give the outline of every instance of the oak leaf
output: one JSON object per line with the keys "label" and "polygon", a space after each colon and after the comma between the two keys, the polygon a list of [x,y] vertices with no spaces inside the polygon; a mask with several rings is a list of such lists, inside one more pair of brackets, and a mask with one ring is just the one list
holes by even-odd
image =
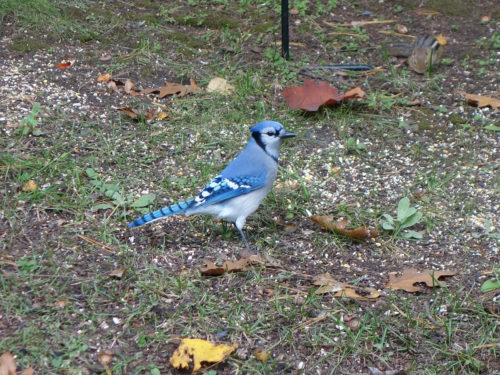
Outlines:
{"label": "oak leaf", "polygon": [[334,216],[318,215],[314,215],[310,217],[311,221],[318,225],[322,228],[327,230],[331,230],[335,233],[344,236],[357,239],[374,238],[378,236],[377,230],[370,230],[366,227],[362,226],[354,229],[345,229],[348,223],[348,219],[343,219],[339,221],[334,221]]}
{"label": "oak leaf", "polygon": [[360,88],[356,88],[347,92],[344,94],[339,93],[335,87],[330,86],[327,82],[323,81],[305,80],[303,85],[291,87],[284,90],[282,94],[289,105],[294,109],[302,109],[306,111],[317,111],[321,106],[339,103],[344,100],[356,98],[364,98],[364,93]]}
{"label": "oak leaf", "polygon": [[170,82],[166,82],[163,87],[155,88],[144,89],[139,92],[141,94],[145,94],[158,93],[158,98],[163,98],[168,95],[178,94],[177,95],[179,98],[188,94],[192,94],[200,92],[201,88],[197,85],[194,79],[190,79],[190,85],[186,85],[175,83]]}
{"label": "oak leaf", "polygon": [[15,360],[11,353],[7,351],[0,356],[0,375],[16,375],[16,367]]}
{"label": "oak leaf", "polygon": [[200,339],[183,338],[179,346],[174,352],[169,361],[172,366],[178,369],[189,369],[189,364],[192,360],[194,365],[192,372],[194,373],[198,371],[202,368],[202,363],[216,363],[222,361],[234,351],[237,347],[236,342],[231,346],[220,344],[222,345],[216,345],[208,341]]}
{"label": "oak leaf", "polygon": [[418,283],[425,283],[429,287],[444,286],[446,285],[444,281],[439,281],[438,283],[439,278],[447,276],[452,276],[457,273],[453,271],[443,271],[425,270],[421,272],[413,268],[403,270],[401,277],[394,274],[389,274],[389,280],[386,287],[395,290],[403,290],[414,293],[415,292],[423,292],[424,288],[414,285]]}
{"label": "oak leaf", "polygon": [[328,274],[321,274],[315,277],[312,284],[321,286],[315,293],[317,294],[332,293],[336,297],[343,297],[350,298],[358,300],[372,300],[377,298],[381,295],[378,291],[373,288],[369,287],[360,287],[354,286],[340,282],[334,279]]}
{"label": "oak leaf", "polygon": [[484,96],[466,93],[462,91],[458,91],[458,93],[465,97],[466,100],[469,105],[478,106],[476,107],[482,108],[488,106],[493,107],[491,108],[496,109],[500,108],[500,99],[493,98],[488,96]]}

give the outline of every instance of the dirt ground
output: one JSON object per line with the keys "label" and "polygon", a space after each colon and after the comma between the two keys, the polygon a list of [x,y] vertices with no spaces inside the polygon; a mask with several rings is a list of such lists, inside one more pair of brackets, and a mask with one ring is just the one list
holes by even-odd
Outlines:
{"label": "dirt ground", "polygon": [[[288,312],[268,312],[262,306],[280,287],[303,291],[290,304],[297,307],[297,324],[341,308],[345,317],[394,313],[390,292],[385,288],[389,273],[409,268],[457,271],[455,276],[447,279],[450,299],[475,301],[486,315],[461,315],[452,347],[458,352],[476,342],[473,333],[485,318],[489,337],[498,344],[498,294],[480,292],[481,285],[498,272],[500,232],[500,132],[484,128],[500,125],[498,108],[469,106],[460,92],[500,98],[500,7],[496,1],[373,1],[341,2],[328,13],[312,17],[313,9],[294,8],[290,17],[291,65],[273,62],[275,70],[248,84],[265,87],[261,97],[246,97],[248,117],[259,110],[259,99],[299,137],[283,145],[282,169],[272,195],[244,228],[250,240],[280,264],[281,269],[259,269],[259,273],[186,281],[182,275],[209,260],[218,261],[237,258],[234,251],[244,249],[232,227],[204,219],[192,222],[176,217],[133,231],[126,228],[127,220],[114,216],[104,229],[101,222],[115,213],[89,210],[94,202],[106,202],[101,193],[85,191],[84,182],[67,185],[68,181],[85,181],[89,176],[50,168],[66,158],[82,169],[91,164],[97,173],[121,178],[135,194],[158,193],[160,205],[172,203],[167,187],[180,195],[191,192],[164,178],[166,171],[179,170],[179,177],[197,173],[211,161],[227,163],[234,154],[216,151],[223,133],[218,131],[204,139],[200,131],[180,131],[174,127],[146,129],[127,119],[117,125],[115,107],[149,105],[151,98],[130,98],[94,81],[109,68],[119,80],[128,78],[150,88],[166,80],[187,83],[192,76],[202,86],[224,64],[265,71],[270,63],[268,48],[276,50],[279,32],[269,32],[263,25],[280,23],[277,12],[257,13],[258,5],[249,6],[248,14],[237,13],[235,3],[165,4],[171,21],[159,28],[152,17],[161,13],[156,4],[109,2],[105,10],[123,15],[122,22],[109,27],[110,45],[97,38],[87,41],[58,39],[49,33],[37,36],[10,19],[0,26],[0,118],[2,154],[3,194],[0,221],[2,279],[10,297],[4,297],[0,323],[2,349],[14,351],[21,366],[38,366],[38,373],[106,373],[96,359],[98,351],[109,350],[118,363],[112,373],[154,373],[153,367],[164,373],[175,373],[167,362],[175,346],[160,340],[189,335],[239,342],[238,353],[231,363],[216,366],[217,373],[336,373],[349,374],[374,373],[370,368],[415,373],[499,373],[495,346],[471,351],[477,366],[439,364],[438,355],[426,341],[445,342],[450,334],[444,327],[432,331],[432,338],[417,336],[418,327],[398,325],[406,316],[401,311],[394,316],[394,338],[413,340],[411,351],[396,348],[389,359],[381,355],[338,354],[337,341],[312,345],[309,336],[290,333]],[[345,75],[316,70],[313,75],[343,90],[358,86],[372,95],[363,103],[351,103],[347,109],[323,109],[315,114],[289,111],[280,93],[285,86],[309,77],[300,73],[302,66],[363,63],[382,69],[382,73]],[[445,36],[444,61],[430,74],[418,75],[408,70],[402,58],[384,56],[379,46],[394,42],[409,42],[428,34]],[[332,274],[335,279],[381,290],[382,297],[374,302],[346,302],[341,307],[332,297],[308,305],[311,275]],[[413,229],[424,234],[421,241],[394,240],[379,228],[381,213],[394,215],[398,200],[408,195],[425,216]],[[18,332],[53,313],[61,315],[61,327],[53,340],[61,347],[51,350],[53,358],[64,358],[63,365],[45,357],[44,349],[31,350]],[[321,230],[307,218],[307,213],[347,217],[352,222],[381,230],[381,237],[361,241],[343,238]],[[209,101],[183,105],[181,99],[169,98],[159,102],[178,111],[166,122],[212,111]],[[408,312],[428,319],[430,305],[439,310],[439,297],[431,287],[416,296]],[[41,136],[15,133],[36,102],[42,103]],[[65,357],[62,343],[68,331],[93,327],[75,356]],[[136,270],[132,277],[107,285],[107,274],[125,264]],[[22,184],[31,176],[50,193],[26,196]],[[266,365],[251,359],[255,347],[272,348],[272,361]],[[352,21],[392,20],[396,22],[365,24],[353,42],[348,39]],[[351,137],[363,141],[369,151],[348,152],[345,140]],[[228,307],[202,314],[198,303],[209,300]],[[262,329],[237,331],[239,318],[247,323],[264,321]],[[193,163],[189,155],[205,152],[195,148],[193,140],[208,144],[209,151]],[[73,301],[74,311],[44,307],[61,300]],[[145,32],[152,44],[139,55],[134,52]],[[155,40],[169,62],[155,63]],[[56,69],[56,63],[74,58],[78,62],[69,69]],[[41,275],[27,260],[30,256],[44,264]],[[175,145],[181,135],[187,141],[180,157]],[[407,35],[391,35],[397,25],[407,26]],[[106,289],[89,303],[90,289]],[[141,293],[156,301],[142,307]],[[127,327],[109,322],[109,316],[126,322]],[[338,328],[331,322],[318,337]],[[98,159],[106,146],[111,150],[106,160]],[[248,136],[246,129],[233,137],[240,141]],[[200,14],[204,24],[189,23],[187,14],[196,21]],[[250,311],[234,307],[238,305],[253,305]],[[147,282],[159,278],[154,288]],[[21,160],[25,169],[15,170]],[[419,106],[406,105],[418,99]],[[129,220],[140,213],[129,212]]]}

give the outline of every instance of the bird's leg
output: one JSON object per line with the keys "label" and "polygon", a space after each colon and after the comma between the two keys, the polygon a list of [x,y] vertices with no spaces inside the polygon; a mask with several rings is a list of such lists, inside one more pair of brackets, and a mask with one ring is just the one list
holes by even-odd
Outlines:
{"label": "bird's leg", "polygon": [[233,223],[236,228],[240,234],[247,249],[249,251],[253,253],[253,252],[250,247],[243,232],[241,228],[238,227],[236,223]]}

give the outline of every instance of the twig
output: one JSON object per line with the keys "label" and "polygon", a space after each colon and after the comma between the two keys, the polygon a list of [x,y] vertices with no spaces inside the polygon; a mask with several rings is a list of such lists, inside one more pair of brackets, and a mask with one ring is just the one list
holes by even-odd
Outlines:
{"label": "twig", "polygon": [[85,241],[102,249],[103,250],[113,254],[117,253],[116,252],[116,250],[104,244],[94,240],[84,235],[79,235],[81,234],[77,235],[79,238]]}

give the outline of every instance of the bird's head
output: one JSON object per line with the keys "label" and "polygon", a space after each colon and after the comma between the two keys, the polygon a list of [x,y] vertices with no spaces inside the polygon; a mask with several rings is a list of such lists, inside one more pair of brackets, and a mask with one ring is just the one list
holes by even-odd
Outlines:
{"label": "bird's head", "polygon": [[264,121],[259,123],[250,129],[253,137],[259,146],[263,148],[265,152],[277,160],[280,146],[285,138],[295,137],[296,134],[286,131],[283,126],[279,123],[274,121]]}

